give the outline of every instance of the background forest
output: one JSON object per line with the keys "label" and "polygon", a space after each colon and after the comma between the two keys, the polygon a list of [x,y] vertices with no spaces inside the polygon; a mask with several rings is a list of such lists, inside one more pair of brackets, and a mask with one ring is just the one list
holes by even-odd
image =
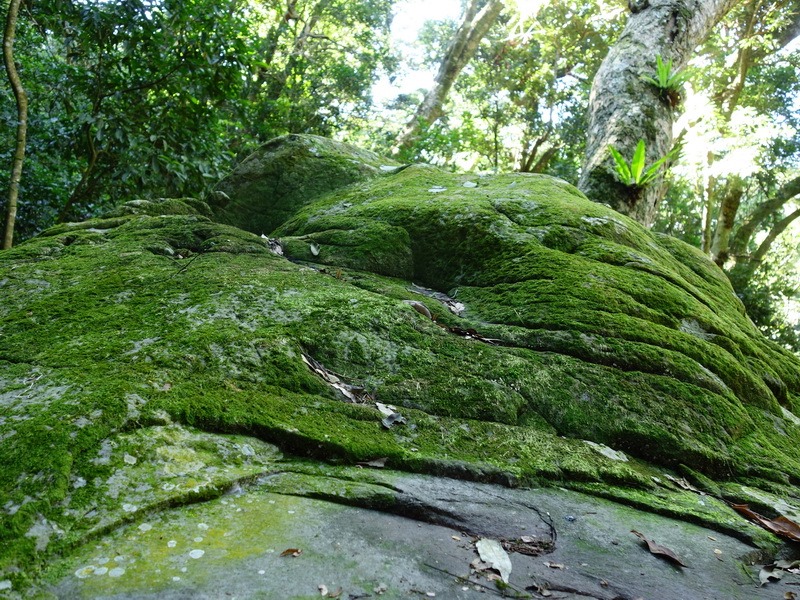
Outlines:
{"label": "background forest", "polygon": [[[452,20],[427,20],[420,10],[418,39],[408,46],[391,36],[394,15],[409,8],[409,0],[29,0],[20,4],[13,55],[28,101],[27,142],[14,235],[15,244],[58,222],[87,218],[134,197],[201,196],[235,164],[262,143],[286,132],[332,136],[405,161],[427,161],[453,170],[516,171],[551,174],[578,185],[587,174],[587,131],[591,130],[593,83],[614,52],[638,53],[650,71],[635,77],[662,94],[672,130],[669,151],[652,154],[657,145],[648,143],[646,164],[654,166],[658,210],[649,220],[655,230],[676,236],[701,249],[727,271],[751,317],[767,335],[796,351],[800,350],[800,122],[800,0],[729,0],[710,34],[675,68],[620,42],[631,16],[646,7],[648,1],[595,0],[465,0]],[[18,119],[16,98],[4,77],[0,89],[0,202],[6,207]],[[423,69],[437,74],[427,87],[392,93],[391,83]],[[636,158],[621,145],[616,178],[637,175]],[[604,160],[613,165],[606,144],[601,144]],[[630,187],[644,190],[646,183],[631,180]]]}

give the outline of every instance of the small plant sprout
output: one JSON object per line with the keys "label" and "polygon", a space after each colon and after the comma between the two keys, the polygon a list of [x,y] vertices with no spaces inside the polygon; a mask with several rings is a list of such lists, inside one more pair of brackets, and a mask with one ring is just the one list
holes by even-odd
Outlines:
{"label": "small plant sprout", "polygon": [[644,139],[640,139],[634,151],[630,164],[615,147],[611,145],[607,146],[614,161],[617,175],[622,183],[628,186],[645,187],[658,176],[661,166],[669,160],[675,159],[680,151],[680,147],[676,146],[666,155],[645,168],[646,151]]}
{"label": "small plant sprout", "polygon": [[672,60],[667,58],[666,62],[659,54],[656,58],[656,78],[646,75],[639,76],[642,80],[652,85],[659,90],[659,95],[673,107],[677,106],[681,100],[680,90],[683,85],[691,76],[691,72],[687,69],[676,71],[672,71]]}

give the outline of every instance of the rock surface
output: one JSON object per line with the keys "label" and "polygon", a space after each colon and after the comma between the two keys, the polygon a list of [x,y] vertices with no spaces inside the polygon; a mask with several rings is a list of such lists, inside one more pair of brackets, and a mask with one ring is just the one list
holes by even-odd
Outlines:
{"label": "rock surface", "polygon": [[[0,255],[0,509],[0,594],[69,597],[320,597],[319,585],[353,595],[471,597],[480,592],[454,576],[469,577],[477,538],[505,539],[513,551],[510,584],[534,597],[551,588],[554,597],[754,598],[791,590],[792,576],[757,590],[757,569],[744,564],[772,558],[780,542],[730,509],[727,502],[746,502],[768,516],[800,517],[800,361],[762,337],[743,312],[724,275],[693,248],[643,229],[552,177],[518,175],[484,177],[446,173],[423,165],[400,167],[342,144],[303,135],[274,140],[232,174],[206,203],[191,199],[133,200],[104,219],[62,225]],[[650,555],[632,528],[673,549],[691,566],[683,570]],[[300,556],[278,556],[286,548],[304,549]],[[472,577],[496,590],[483,571]],[[518,544],[534,530],[537,541]]]}

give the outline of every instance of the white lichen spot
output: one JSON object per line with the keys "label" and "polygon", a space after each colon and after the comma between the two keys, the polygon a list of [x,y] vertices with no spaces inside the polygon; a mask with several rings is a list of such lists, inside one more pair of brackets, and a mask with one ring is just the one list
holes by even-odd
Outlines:
{"label": "white lichen spot", "polygon": [[126,394],[127,412],[127,418],[132,420],[137,419],[140,415],[140,408],[144,406],[148,401],[137,394]]}
{"label": "white lichen spot", "polygon": [[287,510],[288,514],[295,514],[295,511],[293,510],[288,510],[288,512]]}
{"label": "white lichen spot", "polygon": [[627,462],[628,460],[627,456],[623,452],[614,450],[610,447],[587,440],[583,440],[585,443],[601,454],[613,460]]}
{"label": "white lichen spot", "polygon": [[198,559],[202,557],[203,556],[205,552],[203,550],[199,549],[194,549],[190,551],[189,556],[194,559]]}
{"label": "white lichen spot", "polygon": [[247,444],[243,444],[240,448],[243,455],[246,456],[250,457],[255,455],[255,452],[251,445]]}
{"label": "white lichen spot", "polygon": [[174,490],[176,486],[174,484],[167,482],[162,485],[162,490],[166,491],[170,491]]}
{"label": "white lichen spot", "polygon": [[478,186],[477,182],[471,181],[467,181],[463,183],[463,187],[468,188],[474,188]]}
{"label": "white lichen spot", "polygon": [[103,566],[104,567],[99,567],[94,571],[94,575],[97,576],[105,575],[109,570],[108,568]]}
{"label": "white lichen spot", "polygon": [[109,465],[112,452],[112,442],[106,438],[101,444],[100,449],[98,453],[98,457],[91,461],[96,465]]}
{"label": "white lichen spot", "polygon": [[169,540],[167,543],[167,547],[172,548],[176,547],[177,543],[177,541],[175,540]]}
{"label": "white lichen spot", "polygon": [[262,569],[258,571],[258,572],[259,575],[263,575],[267,572],[266,571]]}
{"label": "white lichen spot", "polygon": [[705,340],[712,339],[717,336],[706,331],[698,321],[694,319],[682,319],[679,329],[683,332]]}
{"label": "white lichen spot", "polygon": [[131,455],[126,453],[123,459],[126,464],[132,465],[136,464],[137,460],[137,458]]}
{"label": "white lichen spot", "polygon": [[121,567],[115,567],[108,571],[108,576],[116,578],[116,577],[120,577],[125,573],[125,569]]}
{"label": "white lichen spot", "polygon": [[197,524],[197,527],[202,530],[207,530],[209,529],[209,525],[207,525],[207,524],[202,522]]}
{"label": "white lichen spot", "polygon": [[447,188],[440,186],[435,186],[429,189],[428,188],[428,192],[433,193],[440,193],[446,191]]}
{"label": "white lichen spot", "polygon": [[785,408],[780,406],[784,419],[788,421],[797,426],[800,426],[800,418],[799,418]]}
{"label": "white lichen spot", "polygon": [[138,506],[134,504],[128,503],[126,503],[122,505],[122,510],[126,512],[135,512],[138,510]]}
{"label": "white lichen spot", "polygon": [[185,573],[189,570],[188,569],[187,567],[183,567],[179,570],[183,573]]}
{"label": "white lichen spot", "polygon": [[138,529],[143,532],[145,532],[150,531],[153,527],[151,524],[147,523],[142,523],[142,524],[138,526]]}
{"label": "white lichen spot", "polygon": [[198,543],[202,542],[204,538],[199,536],[196,536],[193,541],[196,543]]}
{"label": "white lichen spot", "polygon": [[599,226],[607,224],[609,221],[609,219],[604,217],[596,217],[582,216],[581,220],[592,226]]}
{"label": "white lichen spot", "polygon": [[96,562],[100,565],[104,565],[111,561],[110,560],[108,557],[101,557],[97,559],[96,558]]}
{"label": "white lichen spot", "polygon": [[173,576],[172,579],[172,581],[177,582],[181,580],[182,579],[178,576]]}
{"label": "white lichen spot", "polygon": [[63,532],[56,524],[49,521],[40,514],[36,521],[26,533],[25,537],[33,538],[37,541],[35,547],[38,552],[44,551],[49,544],[50,539],[53,534],[61,535]]}
{"label": "white lichen spot", "polygon": [[0,582],[0,590],[8,590],[12,589],[12,582],[9,580],[3,580],[1,581]]}
{"label": "white lichen spot", "polygon": [[114,557],[114,562],[119,563],[121,563],[125,561],[125,557],[122,555],[118,555]]}
{"label": "white lichen spot", "polygon": [[96,569],[95,565],[87,565],[76,570],[75,575],[77,578],[84,579],[90,576],[94,573]]}
{"label": "white lichen spot", "polygon": [[73,481],[72,485],[74,489],[78,489],[86,486],[87,483],[85,479],[81,477],[79,477]]}

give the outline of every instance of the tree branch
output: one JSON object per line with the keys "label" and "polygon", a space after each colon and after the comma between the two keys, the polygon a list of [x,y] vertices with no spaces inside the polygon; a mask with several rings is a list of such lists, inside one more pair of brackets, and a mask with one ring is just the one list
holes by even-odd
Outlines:
{"label": "tree branch", "polygon": [[731,244],[731,253],[736,256],[745,254],[748,245],[754,233],[763,223],[767,218],[778,210],[782,208],[784,204],[796,196],[800,194],[800,175],[782,185],[772,198],[758,206],[753,212],[738,229]]}

